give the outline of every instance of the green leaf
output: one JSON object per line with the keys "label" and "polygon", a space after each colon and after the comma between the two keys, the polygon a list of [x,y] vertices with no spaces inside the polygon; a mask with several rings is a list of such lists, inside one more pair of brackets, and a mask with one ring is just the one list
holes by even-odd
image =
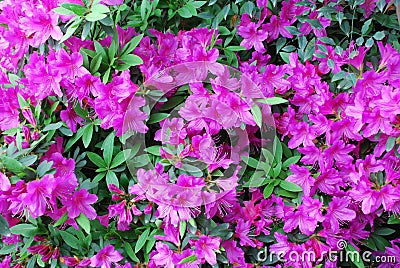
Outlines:
{"label": "green leaf", "polygon": [[73,235],[68,232],[61,230],[59,232],[65,243],[72,248],[77,249],[79,249],[79,244],[80,244],[78,239]]}
{"label": "green leaf", "polygon": [[376,245],[379,250],[383,251],[385,248],[386,247],[390,246],[390,244],[386,239],[381,236],[375,234],[371,234],[370,237],[371,238],[373,239]]}
{"label": "green leaf", "polygon": [[277,137],[275,137],[274,142],[274,157],[276,161],[276,163],[280,163],[282,159],[282,155],[283,151],[282,145],[281,143]]}
{"label": "green leaf", "polygon": [[103,152],[103,156],[105,161],[107,165],[110,165],[112,159],[113,153],[114,141],[115,133],[113,132],[111,132],[106,138],[103,143],[101,149],[102,147]]}
{"label": "green leaf", "polygon": [[137,46],[140,42],[143,37],[143,34],[136,36],[131,39],[124,47],[121,52],[121,55],[130,54]]}
{"label": "green leaf", "polygon": [[271,182],[264,188],[263,194],[265,199],[269,197],[270,197],[273,192],[274,188],[274,184],[275,183]]}
{"label": "green leaf", "polygon": [[375,40],[381,40],[385,37],[385,33],[382,31],[378,31],[380,32],[376,32],[373,37]]}
{"label": "green leaf", "polygon": [[302,33],[294,26],[285,26],[285,27],[288,31],[290,33],[294,35],[299,35]]}
{"label": "green leaf", "polygon": [[320,20],[314,19],[310,19],[312,20],[307,20],[307,21],[312,27],[313,28],[319,29],[323,28],[322,24],[318,21]]}
{"label": "green leaf", "polygon": [[181,239],[183,238],[186,232],[187,222],[185,221],[180,221],[179,230],[180,235]]}
{"label": "green leaf", "polygon": [[195,2],[191,2],[191,5],[196,8],[200,8],[201,7],[208,2],[206,1],[193,1]]}
{"label": "green leaf", "polygon": [[282,166],[285,168],[291,166],[289,165],[297,163],[300,160],[301,156],[295,156],[291,157],[287,159],[284,161]]}
{"label": "green leaf", "polygon": [[388,224],[400,224],[400,218],[396,217],[396,215],[392,214],[388,221]]}
{"label": "green leaf", "polygon": [[258,102],[263,103],[270,105],[276,105],[284,103],[286,103],[289,101],[285,99],[280,97],[270,97],[272,98],[259,99],[255,100]]}
{"label": "green leaf", "polygon": [[52,167],[53,162],[51,161],[44,160],[44,161],[40,163],[36,170],[37,174],[39,177],[43,177]]}
{"label": "green leaf", "polygon": [[94,126],[95,125],[91,124],[86,128],[85,127],[85,131],[83,133],[83,143],[85,148],[87,148],[89,145],[92,138]]}
{"label": "green leaf", "polygon": [[284,62],[288,64],[289,64],[289,57],[290,53],[283,52],[279,52],[279,54]]}
{"label": "green leaf", "polygon": [[388,152],[392,150],[394,148],[396,140],[396,137],[389,137],[386,143],[386,152]]}
{"label": "green leaf", "polygon": [[151,154],[158,156],[160,156],[160,150],[161,146],[157,145],[153,146],[151,146],[145,149],[144,151]]}
{"label": "green leaf", "polygon": [[62,43],[73,35],[79,26],[82,21],[82,19],[77,20],[75,23],[72,24],[68,27],[66,32],[62,38],[59,42],[60,43]]}
{"label": "green leaf", "polygon": [[374,234],[378,235],[387,236],[392,234],[395,233],[395,230],[390,228],[386,228],[385,227],[381,228],[376,228]]}
{"label": "green leaf", "polygon": [[57,220],[53,226],[56,227],[57,227],[63,224],[67,221],[68,217],[68,213],[66,212],[65,212],[60,219]]}
{"label": "green leaf", "polygon": [[0,235],[6,236],[10,234],[9,226],[7,221],[4,219],[2,215],[0,215]]}
{"label": "green leaf", "polygon": [[262,113],[260,107],[256,104],[254,104],[251,109],[251,112],[257,125],[261,128],[262,126]]}
{"label": "green leaf", "polygon": [[229,227],[229,223],[223,223],[218,225],[210,231],[209,235],[211,236],[215,236],[222,237],[226,235],[230,230],[228,229]]}
{"label": "green leaf", "polygon": [[252,157],[242,156],[241,159],[249,166],[253,168],[257,168],[259,161],[256,159]]}
{"label": "green leaf", "polygon": [[59,129],[62,125],[63,127],[63,122],[56,122],[58,123],[53,123],[45,126],[42,131],[45,132],[47,131]]}
{"label": "green leaf", "polygon": [[103,19],[108,16],[107,15],[102,13],[92,13],[94,12],[90,13],[85,17],[87,21],[93,22],[98,21]]}
{"label": "green leaf", "polygon": [[153,115],[152,113],[148,121],[146,122],[149,124],[151,124],[159,122],[170,116],[170,114],[166,113],[154,113]]}
{"label": "green leaf", "polygon": [[242,51],[246,50],[244,47],[240,46],[230,46],[225,49],[235,52],[238,51]]}
{"label": "green leaf", "polygon": [[372,47],[374,43],[374,41],[372,37],[368,38],[365,44],[366,47]]}
{"label": "green leaf", "polygon": [[4,167],[8,170],[16,174],[23,172],[25,170],[25,166],[24,166],[18,161],[12,158],[6,156],[2,156],[4,157],[1,157],[1,161]]}
{"label": "green leaf", "polygon": [[7,255],[11,253],[16,251],[16,247],[15,244],[9,244],[11,245],[6,245],[1,248],[0,251],[0,255]]}
{"label": "green leaf", "polygon": [[326,37],[320,37],[319,40],[327,44],[334,46],[336,45],[334,40],[332,38]]}
{"label": "green leaf", "polygon": [[76,14],[74,12],[63,7],[58,7],[56,8],[55,9],[54,7],[53,12],[57,13],[61,15],[72,15]]}
{"label": "green leaf", "polygon": [[186,18],[190,18],[192,17],[192,13],[188,8],[187,6],[183,6],[182,8],[178,9],[178,13],[181,17]]}
{"label": "green leaf", "polygon": [[108,50],[108,55],[110,59],[114,59],[115,54],[116,56],[117,49],[119,49],[119,44],[118,33],[115,29],[112,38],[112,42]]}
{"label": "green leaf", "polygon": [[290,192],[301,192],[302,190],[302,188],[296,184],[288,181],[282,180],[279,185],[280,185],[281,188]]}
{"label": "green leaf", "polygon": [[94,13],[106,13],[110,12],[109,8],[106,6],[101,4],[97,4],[92,6],[91,11]]}
{"label": "green leaf", "polygon": [[127,54],[120,57],[120,60],[127,64],[131,66],[135,66],[138,65],[143,64],[143,61],[139,56],[131,54]]}
{"label": "green leaf", "polygon": [[193,165],[188,164],[184,163],[186,164],[182,164],[182,168],[181,169],[189,173],[194,176],[202,176],[203,174],[202,170],[197,167]]}
{"label": "green leaf", "polygon": [[29,103],[18,93],[17,95],[18,99],[18,102],[21,109],[26,107],[30,107]]}
{"label": "green leaf", "polygon": [[178,264],[191,263],[197,260],[197,256],[196,255],[193,255],[186,257],[181,260]]}
{"label": "green leaf", "polygon": [[78,129],[78,130],[75,134],[73,138],[69,139],[69,140],[66,145],[65,148],[65,152],[67,152],[72,146],[74,144],[82,137],[84,131],[88,125],[87,125],[83,127]]}
{"label": "green leaf", "polygon": [[125,241],[124,244],[124,248],[126,252],[131,259],[136,262],[140,262],[140,261],[137,257],[130,244],[131,243],[129,243]]}
{"label": "green leaf", "polygon": [[95,57],[91,60],[90,65],[90,72],[93,74],[97,72],[100,67],[100,66],[102,62],[102,53],[100,52],[98,52]]}
{"label": "green leaf", "polygon": [[116,167],[120,165],[125,162],[126,159],[125,154],[126,152],[127,154],[127,150],[126,150],[119,152],[114,158],[112,162],[110,167],[111,169]]}
{"label": "green leaf", "polygon": [[19,224],[14,226],[10,228],[10,230],[12,234],[16,234],[28,237],[31,237],[37,234],[38,232],[38,228],[35,226],[31,224],[26,224],[22,223],[24,224]]}
{"label": "green leaf", "polygon": [[368,19],[370,20],[367,20],[364,24],[361,29],[361,32],[364,36],[368,31],[372,22],[372,19]]}
{"label": "green leaf", "polygon": [[87,8],[81,5],[70,3],[64,3],[60,5],[61,7],[71,11],[75,14],[79,16],[83,16],[87,10]]}
{"label": "green leaf", "polygon": [[315,42],[316,44],[315,39],[314,37],[307,45],[305,49],[304,56],[304,60],[307,60],[311,58],[315,52]]}
{"label": "green leaf", "polygon": [[87,234],[90,234],[90,230],[91,228],[89,219],[83,214],[82,213],[75,219],[76,221],[79,225],[80,226],[84,229]]}
{"label": "green leaf", "polygon": [[105,72],[103,76],[102,81],[104,84],[108,83],[111,70],[111,67],[109,67]]}
{"label": "green leaf", "polygon": [[346,253],[346,255],[348,255],[351,262],[355,264],[355,266],[359,268],[363,268],[365,267],[362,259],[362,254],[358,253],[356,254],[354,253],[358,252],[354,247],[353,245],[349,244],[348,243],[345,249]]}
{"label": "green leaf", "polygon": [[108,173],[107,171],[106,177],[106,181],[107,185],[113,184],[117,187],[119,187],[119,181],[116,175],[113,171],[109,171]]}
{"label": "green leaf", "polygon": [[333,75],[332,79],[330,80],[333,82],[340,80],[344,78],[345,78],[346,74],[344,71],[341,71]]}
{"label": "green leaf", "polygon": [[150,230],[150,228],[147,228],[139,237],[138,241],[136,243],[134,252],[136,253],[140,251],[146,242],[149,236]]}
{"label": "green leaf", "polygon": [[90,160],[99,167],[106,168],[107,168],[107,164],[106,163],[98,154],[91,152],[87,152],[87,155]]}

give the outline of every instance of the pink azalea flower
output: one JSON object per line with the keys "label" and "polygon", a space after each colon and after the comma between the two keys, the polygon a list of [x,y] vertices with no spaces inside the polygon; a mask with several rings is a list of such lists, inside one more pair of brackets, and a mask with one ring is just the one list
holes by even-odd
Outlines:
{"label": "pink azalea flower", "polygon": [[150,256],[151,261],[157,265],[154,267],[157,267],[174,268],[175,266],[173,261],[173,257],[174,253],[167,245],[161,242],[156,242],[156,251],[152,251],[156,253],[156,254]]}
{"label": "pink azalea flower", "polygon": [[49,199],[51,199],[54,187],[54,178],[52,174],[47,174],[41,179],[28,182],[26,187],[27,193],[23,195],[23,201],[29,210],[33,218],[36,218],[40,216],[45,214],[46,208],[50,206]]}
{"label": "pink azalea flower", "polygon": [[116,250],[115,249],[113,245],[107,245],[97,253],[97,254],[90,258],[91,263],[90,264],[91,267],[112,268],[112,264],[115,264],[123,259],[123,256]]}
{"label": "pink azalea flower", "polygon": [[213,265],[217,264],[216,255],[215,250],[218,250],[220,246],[221,240],[221,238],[217,237],[212,237],[204,235],[201,235],[199,239],[194,242],[190,242],[196,247],[195,253],[198,258],[203,259],[211,265]]}
{"label": "pink azalea flower", "polygon": [[75,218],[79,216],[81,212],[82,213],[88,218],[93,220],[97,217],[96,210],[89,204],[92,204],[96,202],[98,198],[97,196],[93,194],[89,194],[87,190],[83,187],[82,189],[75,191],[73,195],[64,202],[64,204],[67,208],[69,218]]}
{"label": "pink azalea flower", "polygon": [[83,120],[74,110],[71,106],[68,106],[67,109],[60,112],[60,117],[67,125],[71,130],[74,134],[77,130],[77,124],[82,125]]}
{"label": "pink azalea flower", "polygon": [[239,218],[237,223],[235,231],[235,237],[238,237],[240,240],[240,245],[243,246],[248,246],[255,247],[256,245],[253,240],[249,238],[249,234],[251,225],[252,225],[250,221],[246,221],[246,222],[241,218]]}
{"label": "pink azalea flower", "polygon": [[123,231],[128,230],[130,229],[130,225],[133,219],[131,210],[126,206],[126,200],[123,200],[123,201],[117,204],[111,205],[108,207],[109,212],[108,217],[111,218],[118,218],[117,223],[117,229]]}
{"label": "pink azalea flower", "polygon": [[275,15],[274,15],[270,17],[270,22],[266,24],[264,28],[268,34],[268,42],[275,40],[281,35],[284,37],[288,38],[292,38],[293,36],[286,28],[286,26],[290,26],[293,22],[280,18],[279,18]]}
{"label": "pink azalea flower", "polygon": [[43,9],[39,8],[34,10],[36,12],[29,11],[28,17],[21,18],[21,23],[22,29],[27,37],[31,37],[30,44],[34,47],[39,47],[41,44],[45,43],[50,36],[56,40],[60,40],[63,35],[61,29],[57,26],[58,22],[59,15],[53,12],[48,12]]}
{"label": "pink azalea flower", "polygon": [[246,265],[244,253],[242,249],[238,247],[237,246],[237,242],[233,240],[227,240],[221,243],[222,247],[225,249],[229,263],[235,266],[244,266]]}
{"label": "pink azalea flower", "polygon": [[0,172],[0,191],[3,191],[4,192],[9,190],[11,186],[10,182],[8,178],[4,173]]}
{"label": "pink azalea flower", "polygon": [[309,125],[307,122],[299,122],[294,125],[289,126],[289,130],[292,135],[291,139],[289,140],[288,147],[292,149],[297,147],[303,144],[304,146],[308,146],[313,144],[313,140],[315,139],[315,135],[313,130]]}
{"label": "pink azalea flower", "polygon": [[294,183],[302,187],[304,194],[308,196],[310,194],[310,190],[311,188],[314,184],[315,180],[314,178],[310,176],[310,171],[305,167],[301,167],[294,164],[293,164],[291,165],[290,166],[290,171],[294,174],[289,176],[286,180]]}
{"label": "pink azalea flower", "polygon": [[264,26],[262,29],[258,29],[262,22],[262,21],[256,24],[250,20],[250,16],[246,13],[242,15],[240,24],[238,27],[238,34],[244,38],[240,45],[246,48],[246,49],[250,49],[254,46],[255,50],[262,53],[266,51],[262,42],[267,39],[268,35],[268,33]]}
{"label": "pink azalea flower", "polygon": [[353,151],[355,147],[355,146],[350,144],[346,144],[341,140],[336,140],[330,147],[325,150],[323,154],[325,158],[325,160],[328,166],[332,166],[334,160],[339,164],[346,165],[350,164],[353,160],[353,157],[348,154]]}
{"label": "pink azalea flower", "polygon": [[324,222],[324,226],[327,228],[329,222],[329,229],[330,227],[333,233],[337,233],[339,230],[339,222],[350,221],[356,218],[356,213],[352,210],[347,208],[350,203],[350,199],[345,197],[343,198],[333,197],[332,201],[329,204],[326,215],[325,214],[326,220],[326,222]]}

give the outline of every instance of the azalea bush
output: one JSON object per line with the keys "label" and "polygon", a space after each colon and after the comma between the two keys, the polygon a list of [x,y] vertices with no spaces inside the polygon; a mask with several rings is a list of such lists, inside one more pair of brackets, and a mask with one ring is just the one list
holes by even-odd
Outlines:
{"label": "azalea bush", "polygon": [[[1,65],[0,116],[1,144],[0,153],[0,267],[368,267],[400,267],[400,116],[400,26],[397,20],[398,2],[381,0],[313,1],[287,0],[228,1],[156,0],[151,1],[95,0],[5,0],[0,2],[0,61]],[[358,254],[369,258],[344,258],[344,253]],[[311,251],[313,258],[298,258]]]}

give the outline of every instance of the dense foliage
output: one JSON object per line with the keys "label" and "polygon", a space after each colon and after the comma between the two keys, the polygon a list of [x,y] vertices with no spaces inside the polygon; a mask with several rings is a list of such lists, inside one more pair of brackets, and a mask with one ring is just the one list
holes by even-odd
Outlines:
{"label": "dense foliage", "polygon": [[[1,133],[0,164],[0,267],[342,267],[400,267],[400,137],[400,50],[397,2],[381,0],[313,1],[308,0],[206,1],[178,0],[129,1],[117,0],[2,0],[0,4],[0,85],[0,127]],[[344,253],[371,253],[368,259],[342,258]],[[297,259],[311,251],[315,257]]]}

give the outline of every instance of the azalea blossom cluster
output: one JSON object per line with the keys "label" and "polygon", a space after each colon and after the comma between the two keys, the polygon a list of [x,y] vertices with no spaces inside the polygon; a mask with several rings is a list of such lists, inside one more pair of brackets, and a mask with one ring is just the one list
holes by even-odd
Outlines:
{"label": "azalea blossom cluster", "polygon": [[[338,241],[346,240],[353,249],[359,250],[368,245],[375,255],[387,254],[400,259],[399,240],[380,236],[394,234],[386,222],[398,220],[400,212],[400,145],[400,52],[386,40],[377,42],[373,48],[350,40],[345,48],[337,49],[327,34],[333,18],[325,17],[317,10],[296,0],[279,3],[281,10],[275,14],[265,1],[257,0],[254,13],[242,13],[234,34],[242,48],[232,53],[237,59],[237,71],[219,62],[225,60],[226,33],[217,29],[195,28],[174,33],[151,28],[129,55],[139,57],[143,62],[136,67],[118,69],[127,58],[121,52],[130,48],[132,39],[140,37],[139,30],[129,26],[115,26],[114,36],[105,33],[99,40],[84,40],[73,35],[63,43],[57,43],[64,35],[59,25],[72,18],[53,11],[61,4],[56,1],[25,1],[21,3],[7,0],[0,3],[0,40],[1,51],[0,126],[3,144],[0,156],[0,232],[5,251],[1,250],[1,267],[20,267],[59,264],[70,267],[153,267],[196,267],[223,265],[250,267],[314,267],[322,263],[326,267],[339,267],[338,260],[320,258],[325,251],[338,250]],[[277,44],[281,38],[290,39],[314,36],[314,53],[306,60],[303,51],[292,50],[282,62],[270,52],[270,44]],[[284,252],[288,261],[290,252],[316,252],[316,259],[303,262],[265,263],[256,258],[256,251],[267,246],[273,252]],[[376,1],[366,1],[359,6],[366,19],[372,15]],[[112,49],[118,51],[117,64],[103,62]],[[338,12],[344,10],[340,3],[325,3]],[[140,150],[136,141],[128,143],[132,136],[147,144]],[[351,84],[345,89],[335,81],[344,79]],[[379,59],[371,60],[369,53],[377,54]],[[123,4],[104,1],[109,6]],[[85,5],[76,0],[73,5]]]}

